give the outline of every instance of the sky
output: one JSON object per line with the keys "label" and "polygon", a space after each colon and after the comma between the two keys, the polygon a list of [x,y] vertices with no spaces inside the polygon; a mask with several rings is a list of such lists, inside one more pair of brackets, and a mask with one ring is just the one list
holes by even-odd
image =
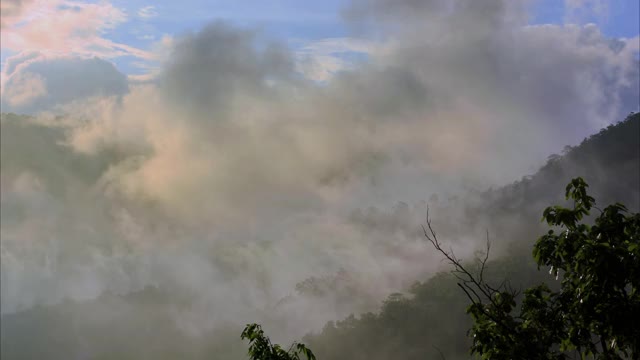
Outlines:
{"label": "sky", "polygon": [[[438,267],[438,262],[417,231],[430,200],[511,183],[538,170],[551,155],[640,109],[638,0],[482,0],[203,1],[145,1],[1,0],[1,110],[33,117],[2,117],[0,285],[3,314],[67,299],[87,300],[107,291],[127,293],[152,285],[193,297],[188,312],[176,314],[186,328],[195,331],[231,321],[260,321],[261,311],[285,303],[277,315],[295,314],[283,331],[294,334],[320,328],[326,321],[366,310],[394,291],[400,291]],[[316,301],[295,297],[296,284],[312,276],[333,278],[341,270],[350,275],[344,289],[358,289],[358,297],[337,293]],[[450,244],[461,256],[474,253],[475,236],[486,231],[479,225]]]}
{"label": "sky", "polygon": [[[302,2],[290,0],[248,1],[141,1],[122,1],[3,0],[3,37],[0,60],[4,71],[10,58],[23,52],[36,51],[59,55],[96,56],[114,63],[122,73],[140,78],[149,77],[158,67],[162,57],[161,53],[167,42],[177,36],[198,30],[211,21],[222,20],[240,26],[258,29],[271,38],[281,40],[300,54],[325,57],[324,68],[311,76],[321,81],[339,69],[366,57],[366,50],[361,46],[348,43],[354,34],[343,19],[348,2],[335,0],[315,2]],[[632,38],[638,35],[639,2],[632,0],[569,0],[563,1],[541,0],[531,2],[528,22],[532,24],[596,24],[606,36]],[[316,45],[327,40],[341,43],[330,48]]]}

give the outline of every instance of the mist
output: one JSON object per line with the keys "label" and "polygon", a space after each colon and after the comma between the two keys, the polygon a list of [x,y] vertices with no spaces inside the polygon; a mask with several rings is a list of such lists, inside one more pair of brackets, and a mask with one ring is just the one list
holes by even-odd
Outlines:
{"label": "mist", "polygon": [[[475,201],[468,191],[504,185],[533,172],[551,155],[638,109],[640,72],[638,65],[639,39],[608,39],[595,24],[531,25],[530,1],[418,1],[356,0],[343,11],[344,24],[366,45],[366,59],[321,81],[306,76],[303,69],[324,58],[304,58],[257,28],[241,27],[220,20],[176,36],[161,49],[159,72],[145,82],[127,79],[109,64],[97,59],[53,59],[39,55],[28,56],[3,73],[2,110],[29,113],[31,117],[2,116],[1,207],[1,313],[11,314],[37,306],[94,299],[104,293],[127,294],[152,286],[169,294],[173,301],[155,311],[164,312],[187,334],[196,335],[249,322],[274,321],[281,325],[273,334],[283,342],[351,314],[375,310],[388,294],[400,291],[446,266],[422,238],[421,227],[428,209],[456,194],[467,204]],[[455,231],[441,235],[462,258],[482,248],[488,221],[465,226],[463,205],[439,217]],[[60,80],[62,75],[81,69],[83,76]]]}

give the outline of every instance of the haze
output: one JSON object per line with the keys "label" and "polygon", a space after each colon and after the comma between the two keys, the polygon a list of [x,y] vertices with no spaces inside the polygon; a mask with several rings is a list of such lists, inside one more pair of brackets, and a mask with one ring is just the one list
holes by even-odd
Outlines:
{"label": "haze", "polygon": [[[285,342],[354,313],[376,310],[388,294],[402,291],[446,266],[420,235],[427,209],[455,195],[474,201],[469,192],[505,185],[537,170],[553,154],[638,110],[640,93],[638,2],[593,0],[538,1],[510,0],[343,0],[309,4],[295,1],[146,2],[142,1],[2,0],[1,57],[2,157],[1,188],[1,309],[3,316],[38,306],[95,299],[104,293],[129,294],[153,285],[189,304],[162,308],[184,333],[193,334],[254,322],[277,321],[274,337]],[[486,224],[455,226],[463,212],[433,214],[442,221],[443,237],[462,258],[482,247]],[[311,278],[340,279],[337,288],[317,297],[302,296],[295,286]],[[15,120],[6,113],[29,115]]]}

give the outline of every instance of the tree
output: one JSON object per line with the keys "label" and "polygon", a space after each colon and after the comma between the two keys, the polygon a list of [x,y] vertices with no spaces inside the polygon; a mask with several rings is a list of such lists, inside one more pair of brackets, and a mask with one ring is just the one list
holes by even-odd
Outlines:
{"label": "tree", "polygon": [[314,360],[316,359],[312,351],[303,344],[294,342],[287,351],[278,344],[272,344],[269,338],[264,333],[260,325],[256,324],[248,324],[243,331],[241,335],[241,339],[249,339],[249,347],[248,354],[251,360],[301,360],[301,353],[308,360]]}
{"label": "tree", "polygon": [[[475,322],[469,332],[472,337],[471,352],[485,359],[564,359],[572,355],[581,358],[589,356],[599,359],[640,359],[640,327],[637,323],[640,316],[640,213],[629,214],[624,205],[617,203],[600,210],[595,205],[595,200],[587,194],[588,186],[582,178],[575,178],[566,186],[566,198],[573,201],[573,207],[551,206],[544,211],[543,220],[553,228],[537,240],[532,253],[539,267],[550,267],[550,274],[561,280],[557,292],[545,284],[529,288],[521,294],[505,282],[497,286],[490,285],[483,278],[490,248],[489,241],[484,258],[477,260],[478,270],[473,272],[451,252],[443,249],[428,219],[424,234],[434,247],[444,255],[454,267],[453,273],[459,280],[458,284],[472,303],[466,309]],[[589,215],[592,208],[600,211],[592,226],[585,224],[581,221]]]}

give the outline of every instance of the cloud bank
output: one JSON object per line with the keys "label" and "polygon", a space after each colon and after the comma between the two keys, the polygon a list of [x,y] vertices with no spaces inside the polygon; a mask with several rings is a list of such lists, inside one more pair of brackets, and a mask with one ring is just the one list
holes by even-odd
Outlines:
{"label": "cloud bank", "polygon": [[[91,298],[106,290],[125,293],[152,284],[189,297],[192,307],[177,317],[191,332],[229,322],[248,322],[275,308],[290,321],[284,332],[299,333],[352,312],[366,309],[390,292],[403,289],[418,277],[441,266],[416,230],[425,213],[425,201],[432,194],[505,183],[534,170],[548,155],[638,108],[638,39],[606,39],[595,25],[528,25],[525,4],[511,1],[357,1],[345,12],[347,21],[374,45],[362,66],[338,72],[322,85],[301,75],[294,53],[253,31],[216,23],[178,38],[156,82],[128,87],[104,60],[78,61],[73,70],[86,69],[82,78],[100,85],[67,89],[52,75],[68,65],[46,60],[15,67],[2,92],[8,104],[25,108],[41,102],[62,106],[68,116],[30,120],[2,119],[2,312],[11,312],[40,303],[58,302],[65,297]],[[342,268],[359,297],[333,296],[316,303],[295,296],[296,284],[312,276],[333,276]],[[471,254],[475,248],[463,239],[455,243],[461,253]],[[81,93],[93,96],[68,101]],[[371,23],[383,24],[372,31]]]}
{"label": "cloud bank", "polygon": [[28,113],[35,114],[41,111],[54,110],[58,107],[74,102],[85,100],[92,97],[98,97],[121,96],[127,93],[129,87],[127,77],[116,69],[112,63],[98,58],[92,58],[88,59],[76,57],[47,56],[37,52],[30,52],[9,58],[4,70],[3,89],[1,106],[4,112]]}

